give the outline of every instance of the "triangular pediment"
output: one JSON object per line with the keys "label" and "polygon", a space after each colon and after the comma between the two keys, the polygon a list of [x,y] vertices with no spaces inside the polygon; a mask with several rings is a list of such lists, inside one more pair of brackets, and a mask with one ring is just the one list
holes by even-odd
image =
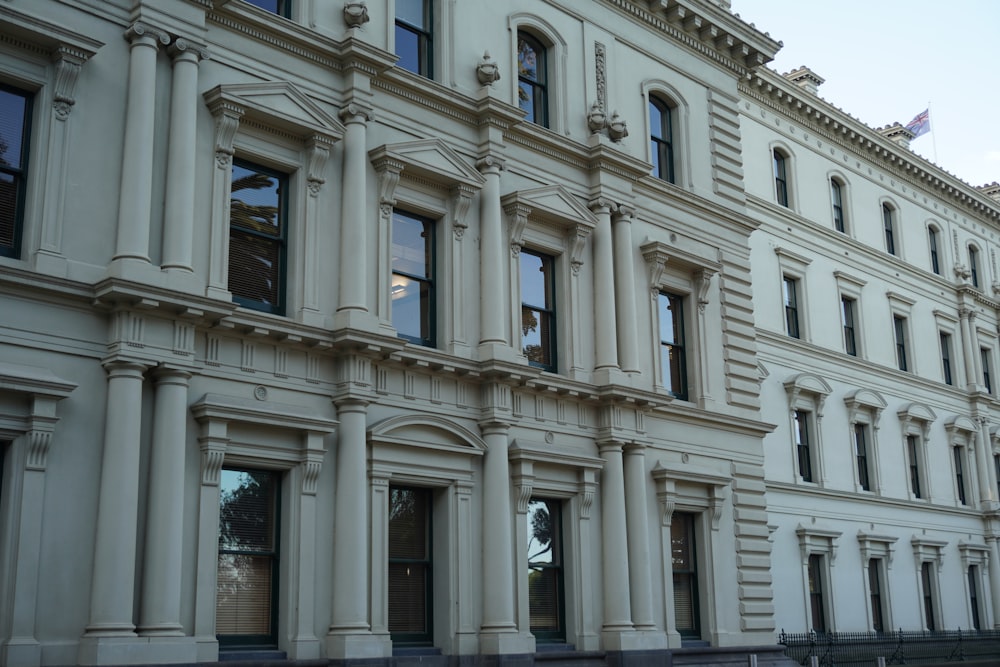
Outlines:
{"label": "triangular pediment", "polygon": [[557,184],[536,189],[517,191],[504,196],[501,201],[504,208],[518,205],[530,209],[529,220],[544,220],[568,227],[583,226],[592,230],[597,224],[597,217],[566,189]]}
{"label": "triangular pediment", "polygon": [[338,119],[325,110],[293,84],[285,81],[259,83],[231,84],[218,86],[205,94],[206,101],[211,107],[223,102],[235,106],[243,112],[243,118],[257,121],[266,126],[284,131],[304,139],[319,134],[332,141],[344,136],[344,127]]}
{"label": "triangular pediment", "polygon": [[420,177],[445,186],[465,185],[478,189],[485,183],[485,178],[461,156],[438,138],[383,145],[369,152],[369,157],[377,171],[393,168],[393,161],[403,175]]}

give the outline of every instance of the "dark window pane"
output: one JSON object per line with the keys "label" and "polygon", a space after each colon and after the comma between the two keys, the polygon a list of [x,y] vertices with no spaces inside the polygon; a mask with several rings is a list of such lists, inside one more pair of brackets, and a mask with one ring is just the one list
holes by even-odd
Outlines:
{"label": "dark window pane", "polygon": [[432,572],[431,549],[431,495],[430,490],[418,488],[391,487],[388,523],[388,573],[389,629],[394,643],[407,644],[428,644],[431,639],[431,578]]}
{"label": "dark window pane", "polygon": [[22,151],[26,126],[29,100],[24,94],[0,88],[0,166],[19,171],[22,167]]}
{"label": "dark window pane", "polygon": [[434,221],[394,210],[391,248],[392,261],[391,307],[393,325],[400,336],[418,344],[434,346],[435,293],[434,288]]}
{"label": "dark window pane", "polygon": [[291,0],[243,0],[249,3],[283,17],[290,17]]}
{"label": "dark window pane", "polygon": [[555,500],[532,498],[529,502],[526,525],[527,529],[528,591],[530,629],[539,641],[560,641],[565,639],[563,576],[561,529],[561,504]]}
{"label": "dark window pane", "polygon": [[419,35],[415,32],[403,26],[397,24],[395,30],[395,44],[396,54],[399,58],[396,65],[408,71],[419,74],[421,73],[420,62],[421,64],[419,41]]}
{"label": "dark window pane", "polygon": [[395,0],[395,6],[396,18],[409,24],[417,28],[427,29],[426,0]]}
{"label": "dark window pane", "polygon": [[671,559],[675,621],[675,626],[682,637],[700,638],[698,594],[698,579],[697,556],[695,536],[695,515],[677,511],[672,517],[670,530],[671,542]]}
{"label": "dark window pane", "polygon": [[554,260],[550,257],[522,249],[520,256],[520,265],[522,304],[521,318],[522,338],[522,351],[531,363],[547,370],[555,370],[555,314],[553,294],[553,276]]}
{"label": "dark window pane", "polygon": [[230,236],[228,289],[240,305],[273,313],[281,313],[284,307],[283,300],[285,261],[285,230],[287,176],[249,163],[234,161],[232,173],[232,190],[230,206]]}

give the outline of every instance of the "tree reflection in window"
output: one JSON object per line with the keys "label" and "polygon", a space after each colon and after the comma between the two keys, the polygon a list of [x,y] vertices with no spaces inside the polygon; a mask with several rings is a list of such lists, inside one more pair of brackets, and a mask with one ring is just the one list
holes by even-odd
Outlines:
{"label": "tree reflection in window", "polygon": [[247,162],[233,161],[230,207],[230,238],[228,288],[237,303],[247,307],[279,314],[283,313],[287,176]]}
{"label": "tree reflection in window", "polygon": [[528,588],[530,629],[538,641],[561,641],[565,639],[562,558],[560,527],[560,502],[553,500],[533,498],[529,501],[527,519],[527,531]]}
{"label": "tree reflection in window", "polygon": [[540,41],[531,35],[524,32],[519,31],[517,48],[518,60],[518,103],[520,108],[527,113],[526,120],[535,123],[544,127],[548,127],[546,60],[546,50]]}
{"label": "tree reflection in window", "polygon": [[556,331],[555,327],[556,317],[553,280],[554,261],[552,257],[522,249],[520,257],[521,291],[522,306],[521,319],[522,341],[522,351],[531,365],[550,371],[556,371]]}

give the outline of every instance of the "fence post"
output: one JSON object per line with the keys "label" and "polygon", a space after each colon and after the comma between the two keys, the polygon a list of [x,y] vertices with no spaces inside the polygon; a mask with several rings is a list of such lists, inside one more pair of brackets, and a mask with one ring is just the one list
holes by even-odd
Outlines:
{"label": "fence post", "polygon": [[757,660],[757,656],[754,654],[750,654],[748,657],[748,667],[757,667],[758,662]]}
{"label": "fence post", "polygon": [[877,667],[886,667],[886,660],[884,656],[879,656],[877,659]]}
{"label": "fence post", "polygon": [[819,660],[818,656],[814,655],[810,656],[810,667],[819,667]]}

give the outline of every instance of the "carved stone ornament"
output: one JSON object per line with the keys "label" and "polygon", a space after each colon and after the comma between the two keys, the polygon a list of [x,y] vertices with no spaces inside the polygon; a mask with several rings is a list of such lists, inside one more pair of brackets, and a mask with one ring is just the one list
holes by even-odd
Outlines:
{"label": "carved stone ornament", "polygon": [[348,27],[352,29],[361,27],[370,20],[365,0],[353,0],[345,3],[343,10],[344,20]]}
{"label": "carved stone ornament", "polygon": [[485,51],[483,57],[478,63],[476,69],[478,80],[483,85],[491,85],[501,78],[498,65],[496,61],[492,60],[488,51]]}
{"label": "carved stone ornament", "polygon": [[623,139],[628,136],[627,124],[619,115],[617,111],[614,111],[608,124],[607,128],[610,139],[614,142],[619,142]]}
{"label": "carved stone ornament", "polygon": [[588,126],[592,133],[597,133],[604,129],[607,122],[607,118],[605,113],[603,110],[599,101],[594,101],[591,106],[587,118]]}

